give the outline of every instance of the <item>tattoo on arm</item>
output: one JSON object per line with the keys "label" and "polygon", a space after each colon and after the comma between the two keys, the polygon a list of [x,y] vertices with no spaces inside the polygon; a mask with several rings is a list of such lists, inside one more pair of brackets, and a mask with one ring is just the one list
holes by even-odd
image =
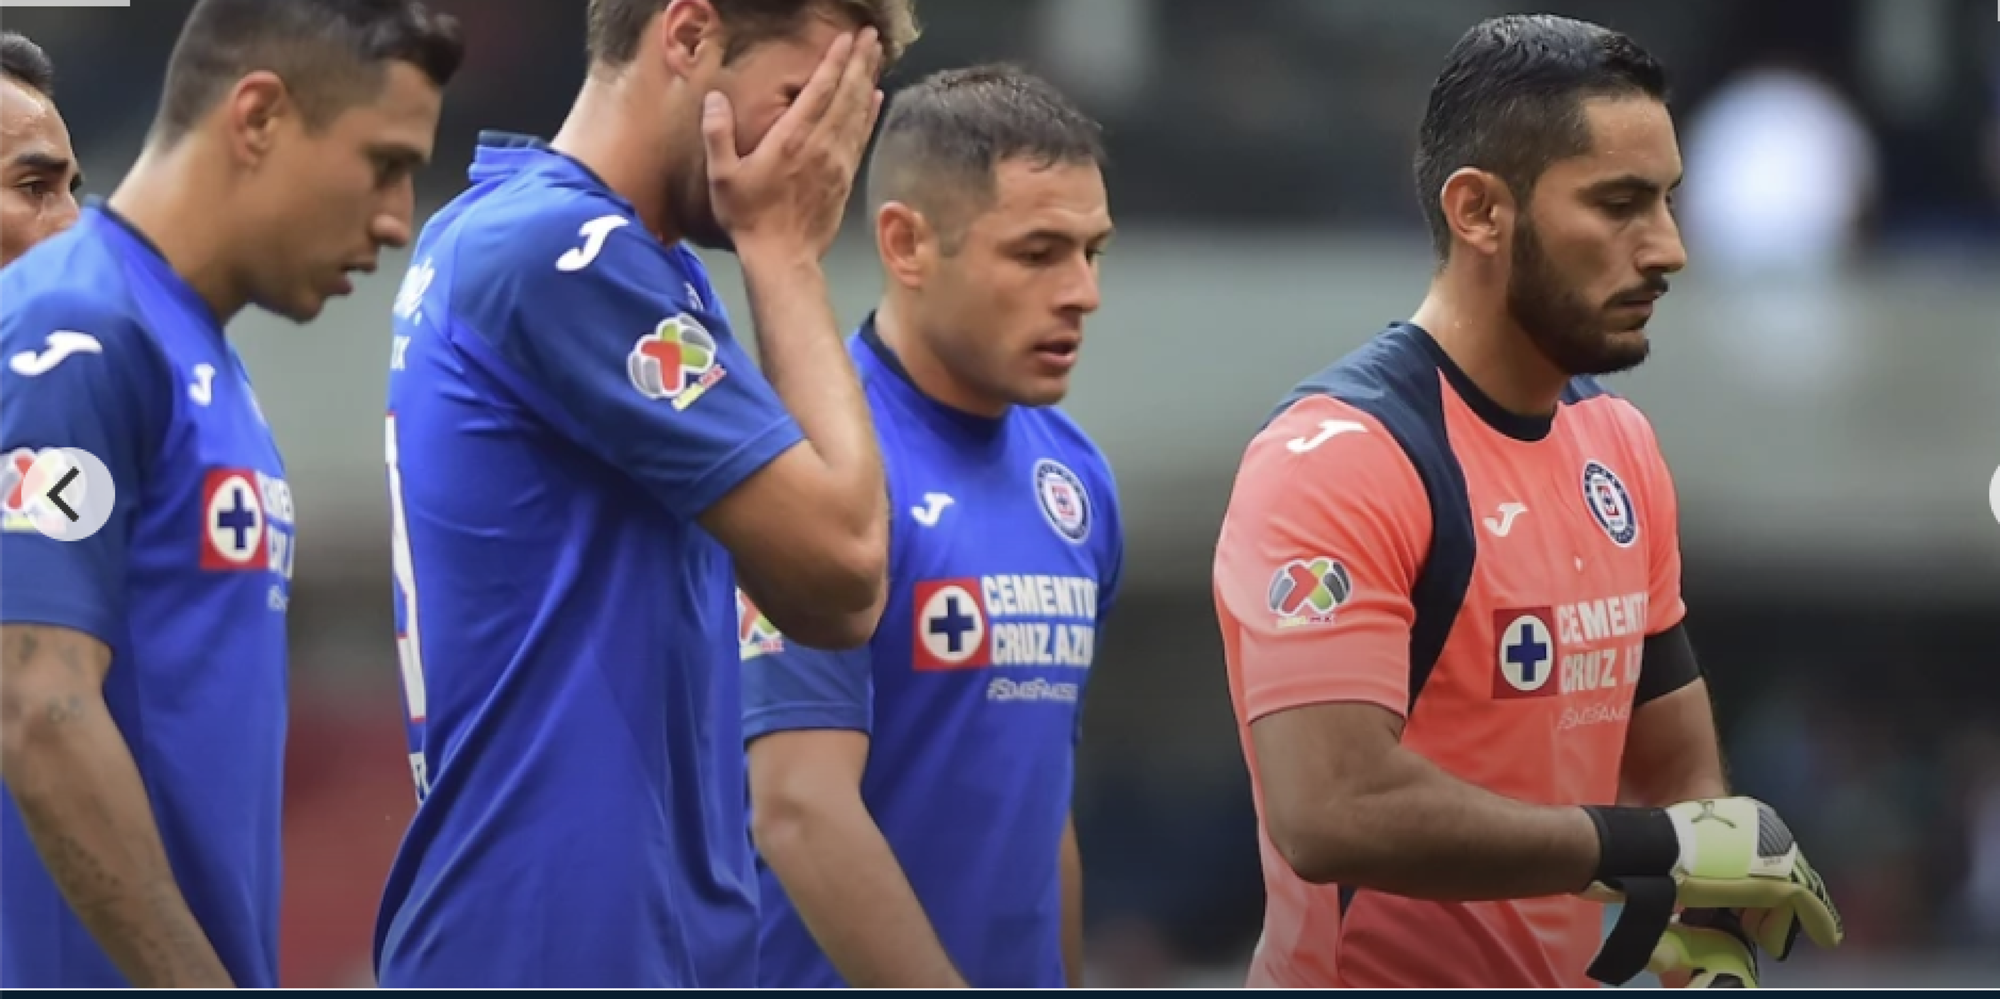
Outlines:
{"label": "tattoo on arm", "polygon": [[231,979],[176,885],[142,779],[125,740],[104,705],[100,686],[111,664],[110,650],[90,636],[54,627],[8,628],[12,640],[0,643],[6,685],[4,721],[9,727],[4,765],[8,786],[46,869],[80,920],[120,970],[135,986],[229,986]]}
{"label": "tattoo on arm", "polygon": [[[26,720],[24,711],[37,711],[49,724],[60,725],[80,719],[88,708],[88,700],[82,693],[72,690],[59,690],[44,697],[40,704],[24,705],[8,698],[9,709],[5,722],[10,725]],[[5,647],[5,668],[9,673],[30,668],[47,643],[35,627],[9,628],[14,638],[11,647]],[[79,643],[59,634],[54,640],[53,652],[67,678],[83,685],[91,685],[91,669],[84,657],[91,651],[79,647]]]}
{"label": "tattoo on arm", "polygon": [[[47,719],[53,724],[64,724],[82,719],[89,704],[82,692],[71,691],[52,696],[45,705]],[[79,648],[79,643],[73,640],[60,642],[55,649],[67,675],[79,683],[89,683],[94,686],[92,671],[84,662],[85,650]],[[97,676],[101,677],[108,668],[109,650],[102,650],[105,661],[97,665]],[[34,641],[32,634],[28,640]],[[94,653],[101,650],[89,650]]]}
{"label": "tattoo on arm", "polygon": [[34,658],[39,648],[39,641],[33,629],[16,629],[17,638],[15,655],[12,660],[18,664],[25,664]]}

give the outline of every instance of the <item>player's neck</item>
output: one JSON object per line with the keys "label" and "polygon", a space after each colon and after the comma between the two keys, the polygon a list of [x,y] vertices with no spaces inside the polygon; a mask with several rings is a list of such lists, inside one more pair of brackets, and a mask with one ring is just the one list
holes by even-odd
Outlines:
{"label": "player's neck", "polygon": [[211,191],[209,178],[227,175],[227,171],[202,162],[196,139],[189,136],[171,149],[161,150],[149,145],[107,201],[108,206],[149,241],[171,268],[211,308],[218,326],[225,326],[249,301],[231,254],[238,243],[226,228],[227,213],[218,213],[214,207],[228,200],[219,192]]}
{"label": "player's neck", "polygon": [[551,142],[552,147],[588,167],[606,186],[632,204],[642,224],[664,243],[675,243],[682,237],[666,208],[671,186],[663,180],[669,169],[669,150],[657,137],[634,123],[658,118],[657,99],[642,103],[632,73],[611,77],[592,74],[586,81],[564,123]]}
{"label": "player's neck", "polygon": [[984,397],[955,376],[943,360],[927,346],[925,339],[913,323],[912,310],[898,301],[898,296],[891,294],[883,298],[874,315],[875,330],[885,346],[891,351],[919,392],[939,404],[970,415],[988,419],[999,419],[1007,414],[1009,403]]}
{"label": "player's neck", "polygon": [[1447,274],[1438,276],[1411,321],[1426,331],[1473,384],[1503,409],[1524,416],[1547,416],[1555,411],[1569,377],[1549,362],[1508,314],[1503,301],[1486,301],[1490,296],[1470,295]]}

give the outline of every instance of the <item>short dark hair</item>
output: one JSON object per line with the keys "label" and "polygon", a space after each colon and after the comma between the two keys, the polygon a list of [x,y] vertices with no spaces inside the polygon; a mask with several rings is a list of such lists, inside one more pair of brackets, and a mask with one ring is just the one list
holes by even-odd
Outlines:
{"label": "short dark hair", "polygon": [[[709,0],[729,33],[724,59],[729,61],[754,44],[788,35],[810,11],[821,10],[844,13],[864,27],[875,27],[883,48],[883,67],[893,66],[921,32],[913,8],[914,0]],[[587,51],[592,64],[620,68],[634,60],[645,28],[670,5],[671,0],[590,0],[587,17]]]}
{"label": "short dark hair", "polygon": [[867,174],[868,199],[876,208],[890,199],[910,203],[940,227],[947,254],[955,251],[961,221],[994,197],[995,169],[1003,162],[1022,158],[1038,166],[1087,163],[1102,166],[1107,160],[1101,125],[1049,83],[1016,65],[996,63],[936,72],[897,92],[889,102]]}
{"label": "short dark hair", "polygon": [[39,45],[17,31],[0,31],[0,74],[52,99],[55,87],[55,72],[53,62]]}
{"label": "short dark hair", "polygon": [[463,61],[464,48],[456,18],[435,12],[416,0],[199,0],[186,22],[171,55],[155,132],[158,139],[171,143],[185,133],[245,74],[264,69],[279,74],[302,107],[309,126],[320,126],[380,86],[386,62],[399,61],[412,64],[440,88],[446,86]]}
{"label": "short dark hair", "polygon": [[1440,190],[1452,172],[1468,166],[1497,174],[1524,203],[1549,164],[1590,150],[1591,136],[1581,103],[1591,97],[1642,95],[1665,101],[1668,89],[1664,67],[1628,36],[1592,23],[1550,15],[1509,15],[1485,20],[1468,31],[1453,47],[1430,92],[1415,157],[1415,180],[1434,246],[1440,260],[1449,255],[1452,234],[1444,215]]}

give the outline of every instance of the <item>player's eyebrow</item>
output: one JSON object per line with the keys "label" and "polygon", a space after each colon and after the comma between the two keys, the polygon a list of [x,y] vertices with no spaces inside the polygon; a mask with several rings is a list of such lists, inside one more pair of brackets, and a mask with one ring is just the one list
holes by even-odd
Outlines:
{"label": "player's eyebrow", "polygon": [[68,159],[38,150],[32,150],[17,154],[13,159],[13,164],[17,167],[29,171],[60,174],[67,171],[72,164]]}
{"label": "player's eyebrow", "polygon": [[1665,191],[1673,191],[1681,185],[1682,178],[1677,176],[1673,181],[1663,187],[1658,181],[1638,174],[1625,174],[1592,183],[1586,190],[1587,194],[1593,196],[1603,196],[1619,193],[1633,193],[1649,195],[1657,195]]}
{"label": "player's eyebrow", "polygon": [[429,157],[422,152],[407,145],[395,144],[374,146],[369,152],[385,164],[403,170],[413,170],[429,165]]}
{"label": "player's eyebrow", "polygon": [[1019,245],[1041,242],[1052,242],[1068,244],[1081,243],[1087,246],[1102,246],[1108,243],[1115,234],[1115,228],[1108,228],[1099,233],[1082,237],[1071,231],[1045,227],[1033,229],[1015,236],[1010,242]]}

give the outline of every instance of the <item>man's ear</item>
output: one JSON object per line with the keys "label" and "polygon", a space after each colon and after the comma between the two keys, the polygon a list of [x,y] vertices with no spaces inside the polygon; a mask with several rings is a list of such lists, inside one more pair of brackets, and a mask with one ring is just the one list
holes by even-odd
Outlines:
{"label": "man's ear", "polygon": [[1511,231],[1517,206],[1508,186],[1498,175],[1469,167],[1456,170],[1446,179],[1441,192],[1441,204],[1444,217],[1454,236],[1454,241],[1481,255],[1492,256],[1500,253],[1507,232]]}
{"label": "man's ear", "polygon": [[875,231],[878,253],[885,275],[902,287],[914,289],[922,286],[939,251],[937,232],[928,219],[918,210],[904,202],[888,200],[878,209],[875,216]]}
{"label": "man's ear", "polygon": [[277,141],[279,131],[300,112],[298,106],[282,78],[266,69],[245,74],[231,89],[218,112],[225,119],[230,140],[229,146],[232,156],[244,166],[254,167],[269,156]]}
{"label": "man's ear", "polygon": [[673,0],[654,21],[641,48],[642,56],[650,46],[675,76],[685,78],[693,75],[698,65],[715,53],[715,62],[720,63],[720,50],[725,43],[721,18],[709,0]]}

